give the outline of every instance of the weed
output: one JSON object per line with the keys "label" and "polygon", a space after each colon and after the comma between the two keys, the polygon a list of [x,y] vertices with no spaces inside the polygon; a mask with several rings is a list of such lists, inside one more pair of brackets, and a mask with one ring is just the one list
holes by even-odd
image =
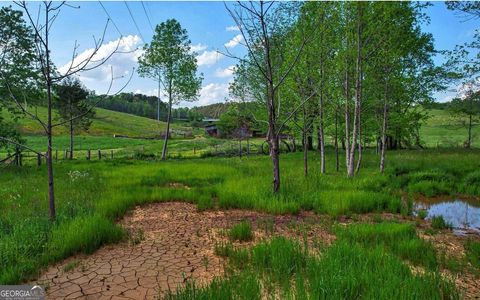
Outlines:
{"label": "weed", "polygon": [[63,271],[65,272],[69,272],[73,270],[78,266],[80,262],[78,260],[74,260],[68,263],[63,267]]}

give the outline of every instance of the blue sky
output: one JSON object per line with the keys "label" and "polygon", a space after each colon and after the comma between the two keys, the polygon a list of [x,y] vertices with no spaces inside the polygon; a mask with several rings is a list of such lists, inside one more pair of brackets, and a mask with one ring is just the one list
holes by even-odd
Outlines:
{"label": "blue sky", "polygon": [[[232,79],[231,68],[237,62],[233,59],[219,54],[215,50],[224,51],[227,43],[231,52],[241,57],[246,51],[238,42],[239,32],[233,29],[234,22],[228,14],[222,2],[162,2],[146,1],[142,2],[136,1],[130,2],[112,1],[103,1],[102,3],[121,33],[110,23],[102,50],[106,53],[115,46],[121,34],[123,35],[122,50],[133,50],[149,42],[153,33],[146,15],[147,13],[153,26],[170,18],[176,18],[187,31],[194,47],[198,54],[199,71],[205,75],[199,101],[193,104],[183,103],[179,106],[203,105],[223,101],[228,94],[228,82]],[[70,61],[75,40],[79,43],[79,53],[86,51],[93,46],[92,36],[100,37],[108,17],[98,1],[90,2],[68,2],[81,8],[77,9],[64,7],[55,23],[51,39],[53,60],[60,69]],[[464,22],[451,11],[447,10],[443,2],[435,2],[425,11],[431,20],[430,24],[424,25],[424,31],[432,33],[435,40],[436,49],[451,49],[456,45],[470,40],[473,36],[474,31],[480,25],[478,20]],[[109,82],[111,65],[115,76],[123,75],[128,77],[136,65],[136,58],[141,52],[133,52],[126,54],[119,54],[114,57],[101,69],[82,74],[80,78],[89,89],[93,89],[100,93],[106,92]],[[153,95],[157,93],[156,84],[153,80],[142,78],[135,74],[125,90]],[[437,101],[445,101],[451,98],[455,93],[436,93]],[[124,84],[124,80],[117,79],[112,92]],[[32,10],[38,9],[39,3],[32,2],[28,4]],[[129,13],[129,7],[139,28],[137,29]],[[441,63],[443,58],[437,57],[436,62]],[[7,1],[1,5],[9,5]]]}

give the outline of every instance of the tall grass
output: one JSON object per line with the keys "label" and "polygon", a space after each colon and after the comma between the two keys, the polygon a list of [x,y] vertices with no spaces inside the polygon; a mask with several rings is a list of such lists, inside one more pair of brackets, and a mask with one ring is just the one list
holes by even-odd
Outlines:
{"label": "tall grass", "polygon": [[[301,165],[301,154],[282,155],[281,169],[282,183],[280,192],[274,195],[271,189],[270,159],[264,155],[245,158],[212,158],[156,162],[121,160],[58,163],[55,168],[56,188],[57,220],[53,222],[48,221],[48,205],[45,167],[14,167],[1,169],[0,179],[3,183],[0,188],[0,284],[15,283],[35,277],[42,266],[78,252],[90,252],[102,245],[122,238],[122,233],[113,223],[136,205],[164,201],[185,201],[197,204],[199,210],[213,209],[215,203],[222,209],[240,208],[251,209],[278,214],[296,213],[303,209],[333,215],[388,211],[399,212],[401,208],[399,193],[408,190],[410,174],[436,169],[435,174],[444,172],[454,179],[453,188],[460,191],[462,184],[475,183],[480,162],[477,152],[389,152],[389,162],[386,175],[379,175],[377,169],[378,157],[367,151],[364,156],[364,168],[359,176],[349,180],[343,172],[337,173],[334,169],[333,155],[328,155],[326,175],[320,174],[318,156],[312,155],[310,175],[307,179],[303,177]],[[412,244],[404,247],[414,249],[421,246]]]}
{"label": "tall grass", "polygon": [[423,274],[413,274],[408,267],[399,258],[384,251],[384,247],[376,246],[368,249],[357,244],[353,244],[347,240],[341,239],[319,256],[312,255],[296,241],[280,237],[276,237],[271,240],[258,244],[251,249],[247,265],[243,269],[230,272],[225,279],[216,278],[211,284],[204,287],[196,287],[192,282],[185,288],[180,288],[176,294],[171,294],[166,298],[173,299],[258,299],[263,295],[281,299],[459,299],[460,297],[453,283],[444,279],[437,273],[428,271]]}

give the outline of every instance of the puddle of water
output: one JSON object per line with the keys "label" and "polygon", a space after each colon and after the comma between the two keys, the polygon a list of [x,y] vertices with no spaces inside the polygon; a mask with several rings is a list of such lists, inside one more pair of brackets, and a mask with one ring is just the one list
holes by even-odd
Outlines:
{"label": "puddle of water", "polygon": [[460,234],[465,234],[469,231],[474,231],[480,235],[480,201],[476,200],[467,200],[459,199],[451,200],[429,199],[422,199],[415,202],[415,211],[423,210],[427,210],[427,219],[430,219],[434,216],[442,216],[444,220],[453,226],[455,233]]}

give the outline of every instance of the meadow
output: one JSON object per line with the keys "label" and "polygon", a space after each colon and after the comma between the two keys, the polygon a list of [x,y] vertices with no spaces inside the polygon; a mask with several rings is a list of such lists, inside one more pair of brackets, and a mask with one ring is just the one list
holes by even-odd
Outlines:
{"label": "meadow", "polygon": [[[452,283],[438,275],[440,268],[439,256],[430,245],[417,238],[415,224],[359,224],[347,231],[335,227],[338,219],[346,216],[355,219],[358,214],[387,212],[406,216],[411,215],[413,198],[417,195],[480,195],[480,150],[395,151],[387,154],[388,163],[385,175],[378,172],[378,156],[368,149],[361,174],[352,179],[346,178],[345,174],[334,170],[333,152],[328,155],[327,175],[318,174],[318,155],[311,153],[311,168],[308,178],[303,177],[301,153],[283,154],[281,163],[282,187],[278,196],[271,192],[269,156],[260,155],[245,157],[189,159],[173,159],[166,161],[122,159],[86,162],[82,160],[58,162],[55,169],[57,200],[57,219],[53,223],[48,220],[46,169],[32,165],[2,168],[0,180],[9,184],[0,186],[0,259],[0,284],[12,284],[36,278],[45,266],[77,253],[91,253],[103,245],[125,239],[127,234],[115,222],[136,205],[165,201],[186,201],[196,204],[199,211],[217,209],[249,209],[276,214],[295,214],[305,210],[332,217],[332,230],[339,238],[331,248],[324,249],[320,258],[297,246],[298,241],[280,239],[254,246],[247,255],[249,259],[246,269],[234,271],[232,277],[215,280],[212,285],[199,290],[194,286],[188,286],[175,297],[188,299],[193,292],[206,299],[213,295],[219,298],[230,298],[217,292],[240,293],[240,287],[247,284],[252,287],[251,293],[271,276],[277,276],[274,281],[285,287],[283,292],[286,296],[293,297],[292,291],[300,291],[304,286],[309,298],[323,298],[332,293],[342,298],[355,299],[361,290],[365,298],[388,299],[392,297],[409,298],[422,298],[430,292],[441,298],[457,298],[459,294]],[[425,276],[411,273],[405,261],[424,266],[427,271]],[[478,242],[474,242],[465,249],[473,249],[466,258],[473,262],[477,261]],[[277,253],[284,247],[296,252],[291,261],[282,262],[291,255]],[[242,226],[234,236],[248,236],[248,226]],[[386,283],[382,289],[378,289],[378,278],[385,278]],[[401,282],[410,288],[401,291],[394,287]],[[286,279],[282,268],[293,269]],[[267,264],[260,271],[257,260]],[[246,294],[238,298],[249,299],[252,294]],[[296,287],[288,288],[288,283],[294,282]],[[321,275],[317,274],[320,269],[325,270]],[[377,273],[386,275],[375,278]]]}
{"label": "meadow", "polygon": [[[310,152],[309,176],[304,178],[301,152],[282,154],[281,167],[282,185],[278,195],[271,192],[271,163],[269,157],[261,153],[262,138],[250,139],[248,157],[246,141],[242,142],[242,157],[238,157],[240,144],[237,140],[212,138],[204,135],[202,128],[192,128],[186,123],[175,123],[173,129],[193,132],[191,137],[174,137],[169,142],[169,161],[159,162],[163,141],[156,139],[114,138],[114,133],[134,137],[157,137],[165,123],[97,108],[97,114],[89,131],[75,136],[75,160],[63,160],[63,151],[69,147],[69,139],[63,126],[55,132],[54,147],[59,153],[55,165],[57,217],[54,223],[49,220],[45,164],[37,168],[35,158],[25,155],[23,167],[3,166],[0,175],[1,182],[9,182],[0,187],[0,284],[14,284],[35,279],[51,264],[80,253],[91,254],[103,245],[115,243],[129,239],[129,233],[116,223],[137,205],[167,201],[185,201],[196,205],[198,211],[238,209],[251,210],[279,215],[296,215],[306,210],[331,218],[328,229],[337,239],[329,247],[308,245],[303,241],[279,236],[247,248],[235,246],[253,239],[252,226],[246,222],[239,223],[228,234],[230,242],[215,251],[228,260],[228,276],[214,279],[208,286],[197,286],[193,281],[166,296],[173,299],[255,299],[266,293],[273,293],[283,298],[317,299],[321,298],[368,299],[416,298],[455,299],[463,297],[452,280],[441,275],[443,271],[480,274],[480,242],[472,239],[463,244],[465,257],[448,257],[419,236],[422,213],[412,217],[414,198],[419,197],[470,197],[476,202],[480,193],[480,149],[467,150],[459,148],[466,134],[443,110],[430,110],[431,117],[421,129],[422,140],[430,150],[404,150],[387,152],[386,174],[378,173],[378,156],[373,149],[366,149],[360,174],[351,180],[342,172],[335,171],[333,148],[327,148],[327,174],[319,174],[319,158],[317,152]],[[44,152],[45,140],[36,124],[20,118],[19,127],[29,147]],[[433,219],[427,233],[438,234],[450,226],[442,219]],[[385,212],[408,221],[384,221],[381,216]],[[354,223],[346,228],[338,225],[346,218]],[[411,265],[424,270],[422,274],[412,272]],[[92,150],[92,160],[86,161],[86,150]],[[98,159],[96,150],[103,150],[103,160]],[[344,158],[342,152],[340,162],[343,171]],[[372,217],[365,223],[364,214]]]}

